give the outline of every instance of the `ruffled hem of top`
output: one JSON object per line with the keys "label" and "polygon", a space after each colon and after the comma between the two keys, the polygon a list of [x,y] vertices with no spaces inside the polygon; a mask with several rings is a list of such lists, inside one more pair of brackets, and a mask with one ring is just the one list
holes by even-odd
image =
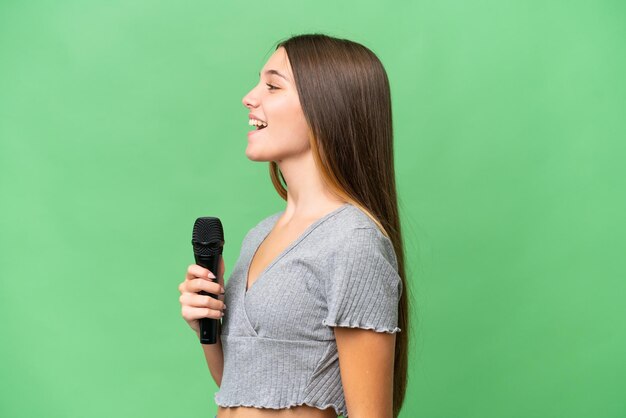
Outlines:
{"label": "ruffled hem of top", "polygon": [[308,402],[299,402],[301,403],[293,402],[288,404],[280,405],[260,405],[253,403],[236,402],[227,404],[223,403],[216,402],[216,404],[222,407],[240,407],[238,406],[271,409],[284,409],[299,406],[305,405],[317,408],[321,410],[327,409],[328,407],[332,407],[337,415],[340,416],[347,417],[347,411],[341,411],[339,406],[333,403],[325,403],[322,405],[313,404]]}
{"label": "ruffled hem of top", "polygon": [[372,330],[382,333],[383,332],[391,334],[396,333],[402,330],[398,327],[393,327],[393,328],[381,326],[375,326],[367,324],[344,322],[339,323],[333,322],[329,322],[325,320],[322,320],[322,324],[328,326],[335,327],[339,327],[358,328]]}

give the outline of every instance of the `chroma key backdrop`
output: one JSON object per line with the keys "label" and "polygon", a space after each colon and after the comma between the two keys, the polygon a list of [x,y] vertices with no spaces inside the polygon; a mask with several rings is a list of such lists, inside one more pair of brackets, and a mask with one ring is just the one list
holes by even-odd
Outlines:
{"label": "chroma key backdrop", "polygon": [[391,86],[396,174],[410,297],[411,336],[408,384],[400,418],[617,418],[626,416],[626,111],[626,3],[620,1],[528,0],[368,1],[148,1],[2,0],[0,8],[0,416],[8,418],[134,418],[213,417],[218,411],[213,397],[217,390],[197,338],[182,318],[178,287],[193,259],[191,235],[195,218],[215,215],[224,223],[226,282],[238,258],[243,238],[260,220],[286,207],[269,180],[268,164],[246,158],[248,112],[241,100],[259,81],[258,74],[278,41],[301,33],[322,33],[359,42],[374,51],[385,66]]}

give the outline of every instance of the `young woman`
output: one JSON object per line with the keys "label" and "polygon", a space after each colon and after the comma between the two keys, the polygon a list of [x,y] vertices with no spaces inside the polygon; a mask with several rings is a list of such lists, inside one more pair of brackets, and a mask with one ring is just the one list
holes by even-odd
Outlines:
{"label": "young woman", "polygon": [[[183,317],[199,335],[199,318],[222,318],[218,344],[202,346],[211,373],[220,389],[215,395],[219,418],[294,417],[311,418],[350,417],[397,417],[404,399],[407,379],[408,311],[403,249],[395,183],[391,103],[387,74],[377,56],[362,44],[321,34],[304,34],[281,41],[261,71],[259,83],[242,99],[249,112],[249,123],[256,126],[248,135],[246,155],[252,161],[269,162],[270,177],[278,193],[286,202],[285,210],[264,218],[249,231],[243,241],[240,256],[225,287],[223,259],[217,272],[211,272],[195,264],[188,267],[185,280],[179,286]],[[216,294],[226,292],[218,299],[196,294],[201,290]],[[218,283],[209,281],[217,273]]]}

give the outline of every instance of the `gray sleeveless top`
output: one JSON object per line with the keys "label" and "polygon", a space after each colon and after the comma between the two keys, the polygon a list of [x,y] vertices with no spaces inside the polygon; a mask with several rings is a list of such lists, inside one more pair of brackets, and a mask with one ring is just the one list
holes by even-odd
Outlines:
{"label": "gray sleeveless top", "polygon": [[247,275],[253,255],[284,212],[279,212],[264,219],[249,231],[243,241],[239,257],[225,285],[225,302],[228,307],[222,319],[220,336],[224,355],[224,366],[221,386],[214,396],[215,402],[222,407],[248,406],[262,408],[282,409],[304,404],[322,409],[332,407],[338,415],[348,416],[339,368],[337,347],[332,326],[355,327],[390,333],[398,332],[398,303],[402,290],[402,283],[398,274],[396,257],[391,241],[383,235],[372,220],[355,206],[346,203],[313,223],[263,270],[247,292]]}

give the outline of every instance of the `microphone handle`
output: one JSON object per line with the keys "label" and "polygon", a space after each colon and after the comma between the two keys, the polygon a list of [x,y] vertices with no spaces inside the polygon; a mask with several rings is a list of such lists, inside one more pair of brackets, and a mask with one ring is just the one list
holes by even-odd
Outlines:
{"label": "microphone handle", "polygon": [[[217,341],[218,328],[220,320],[213,318],[199,318],[200,330],[200,340],[201,344],[215,344]],[[218,283],[218,262],[221,255],[220,253],[208,256],[200,256],[194,253],[196,264],[209,270],[217,277],[215,279],[211,279],[214,283]],[[207,295],[215,299],[218,299],[218,295],[201,290],[198,294],[203,295]]]}

